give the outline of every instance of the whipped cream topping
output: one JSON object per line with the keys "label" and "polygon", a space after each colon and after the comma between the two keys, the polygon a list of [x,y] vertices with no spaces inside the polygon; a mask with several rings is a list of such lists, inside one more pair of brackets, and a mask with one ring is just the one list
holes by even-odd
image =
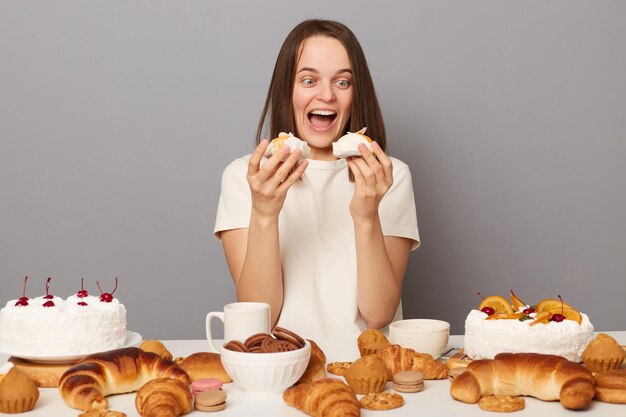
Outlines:
{"label": "whipped cream topping", "polygon": [[[270,157],[281,148],[286,145],[289,146],[291,152],[295,151],[296,149],[300,150],[301,154],[298,160],[306,159],[310,157],[310,148],[308,143],[294,136],[294,134],[290,132],[291,133],[280,132],[278,137],[272,140],[268,146],[265,153],[265,157]],[[285,160],[289,157],[289,153],[282,159]]]}
{"label": "whipped cream topping", "polygon": [[525,352],[551,354],[562,356],[571,361],[580,362],[583,351],[593,337],[594,328],[586,314],[582,314],[582,320],[581,324],[571,320],[556,322],[541,323],[531,326],[532,320],[521,321],[516,319],[486,320],[488,315],[479,310],[471,310],[467,317],[465,323],[464,351],[471,359],[492,359],[497,353],[504,352],[518,353]]}
{"label": "whipped cream topping", "polygon": [[365,134],[367,128],[365,127],[357,132],[349,132],[332,144],[333,150],[333,155],[338,158],[345,158],[351,156],[360,156],[361,154],[358,148],[358,144],[364,144],[367,148],[371,150],[371,141]]}
{"label": "whipped cream topping", "polygon": [[[80,298],[74,295],[64,300],[58,296],[52,299],[55,305],[51,307],[44,307],[43,303],[50,300],[40,297],[29,299],[27,306],[15,306],[16,300],[11,300],[0,311],[0,351],[18,356],[48,356],[53,357],[86,354],[115,349],[123,346],[126,338],[126,308],[116,298],[110,303],[102,302],[95,296]],[[85,301],[86,306],[77,305],[81,301]]]}

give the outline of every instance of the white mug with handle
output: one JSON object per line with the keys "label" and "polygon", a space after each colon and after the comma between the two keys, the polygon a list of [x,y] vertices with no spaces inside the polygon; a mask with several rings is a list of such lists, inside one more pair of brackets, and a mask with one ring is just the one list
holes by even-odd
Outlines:
{"label": "white mug with handle", "polygon": [[211,330],[211,319],[216,318],[222,321],[224,326],[224,342],[235,340],[243,342],[250,336],[257,333],[270,333],[271,321],[269,304],[258,302],[237,302],[225,305],[223,312],[211,312],[206,315],[206,333],[209,346],[212,352],[220,353],[214,344],[214,340]]}

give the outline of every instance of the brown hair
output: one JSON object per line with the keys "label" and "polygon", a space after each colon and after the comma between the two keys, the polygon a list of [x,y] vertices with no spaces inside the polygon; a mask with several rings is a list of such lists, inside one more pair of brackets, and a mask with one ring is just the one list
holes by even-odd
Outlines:
{"label": "brown hair", "polygon": [[268,139],[277,138],[279,131],[286,131],[293,132],[297,135],[292,105],[292,97],[297,63],[302,42],[306,39],[313,36],[324,36],[334,38],[340,41],[346,49],[352,67],[353,77],[353,99],[350,118],[346,123],[345,130],[355,132],[366,126],[368,136],[376,141],[384,151],[386,147],[386,139],[383,119],[381,114],[374,87],[363,50],[353,32],[346,26],[336,21],[312,19],[303,21],[292,30],[284,41],[277,58],[264,107],[261,116],[256,135],[256,144],[260,143],[264,133]]}

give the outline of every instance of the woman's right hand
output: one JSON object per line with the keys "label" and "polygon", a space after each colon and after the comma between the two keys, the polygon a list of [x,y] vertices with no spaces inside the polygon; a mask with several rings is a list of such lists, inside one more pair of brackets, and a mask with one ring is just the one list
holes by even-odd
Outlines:
{"label": "woman's right hand", "polygon": [[261,166],[261,161],[269,144],[268,140],[264,139],[257,147],[250,158],[248,167],[247,178],[251,191],[252,209],[256,214],[269,217],[277,217],[281,210],[288,190],[294,183],[300,179],[308,164],[307,159],[298,164],[297,163],[301,154],[299,150],[295,149],[283,163],[282,159],[291,152],[289,146],[285,145],[273,155]]}

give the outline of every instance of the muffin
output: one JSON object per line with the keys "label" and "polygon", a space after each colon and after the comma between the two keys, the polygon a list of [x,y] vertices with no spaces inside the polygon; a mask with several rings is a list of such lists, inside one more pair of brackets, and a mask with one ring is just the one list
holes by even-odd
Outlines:
{"label": "muffin", "polygon": [[610,336],[603,333],[600,333],[590,342],[583,352],[582,359],[586,367],[593,372],[599,372],[619,368],[624,360],[625,354],[624,350],[615,339]]}
{"label": "muffin", "polygon": [[381,331],[373,329],[368,329],[361,333],[357,340],[359,352],[362,357],[368,355],[377,353],[391,346],[391,344],[384,334]]}
{"label": "muffin", "polygon": [[345,372],[343,376],[348,384],[356,394],[365,394],[382,392],[387,380],[387,372],[383,360],[374,355],[366,355],[354,362]]}
{"label": "muffin", "polygon": [[24,372],[16,368],[11,368],[7,374],[0,381],[0,413],[21,413],[29,411],[33,409],[39,397],[39,391],[34,381]]}

